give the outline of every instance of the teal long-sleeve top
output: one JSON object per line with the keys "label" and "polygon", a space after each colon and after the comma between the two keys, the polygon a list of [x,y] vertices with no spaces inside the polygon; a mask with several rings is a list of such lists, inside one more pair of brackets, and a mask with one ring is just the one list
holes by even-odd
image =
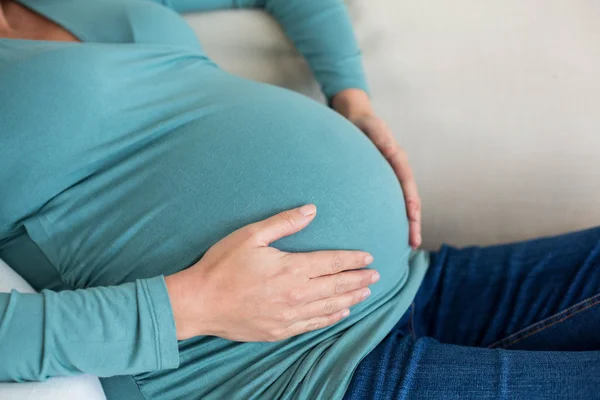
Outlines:
{"label": "teal long-sleeve top", "polygon": [[[409,307],[428,265],[427,253],[409,251],[408,228],[401,188],[389,165],[373,145],[355,126],[327,107],[285,89],[236,77],[220,69],[204,52],[196,36],[177,12],[260,6],[277,18],[308,62],[327,97],[349,87],[367,90],[358,49],[345,7],[339,0],[177,0],[158,2],[143,0],[18,0],[23,5],[64,27],[81,40],[81,44],[0,38],[0,256],[42,292],[37,294],[0,293],[0,381],[35,381],[57,376],[88,373],[100,376],[109,398],[172,399],[341,399],[360,360],[380,342]],[[349,317],[332,326],[274,343],[242,343],[206,335],[178,342],[164,277],[192,266],[210,246],[237,228],[290,208],[313,202],[319,209],[316,219],[301,232],[272,244],[283,251],[310,251],[326,249],[361,249],[374,254],[372,266],[382,274],[367,301],[353,307]]]}

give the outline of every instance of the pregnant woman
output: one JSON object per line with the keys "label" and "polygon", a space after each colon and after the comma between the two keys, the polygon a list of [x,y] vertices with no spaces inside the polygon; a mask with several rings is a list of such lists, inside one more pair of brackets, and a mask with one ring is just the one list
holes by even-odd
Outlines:
{"label": "pregnant woman", "polygon": [[[592,398],[600,389],[598,328],[600,295],[600,230],[593,230],[513,245],[459,250],[444,246],[437,254],[414,250],[420,243],[419,200],[406,159],[383,123],[372,114],[356,42],[343,4],[337,0],[166,0],[162,3],[143,0],[0,0],[0,256],[42,293],[0,295],[0,381],[32,381],[87,372],[101,377],[108,399],[213,399],[516,398],[523,397]],[[287,90],[235,77],[219,69],[204,53],[193,31],[176,12],[262,6],[277,18],[308,61],[334,110]]]}

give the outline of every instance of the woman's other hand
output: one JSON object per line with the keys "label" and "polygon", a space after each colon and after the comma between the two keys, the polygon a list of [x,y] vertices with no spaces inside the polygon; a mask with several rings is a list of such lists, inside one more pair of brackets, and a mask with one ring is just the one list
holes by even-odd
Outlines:
{"label": "woman's other hand", "polygon": [[379,278],[375,270],[360,270],[372,261],[370,254],[362,251],[323,251],[303,253],[286,253],[268,245],[274,241],[303,230],[316,216],[316,207],[311,204],[295,209],[285,211],[267,219],[246,226],[232,233],[211,247],[197,264],[185,270],[165,278],[175,320],[178,340],[201,335],[217,336],[236,341],[252,342],[256,341],[273,342],[334,324],[346,316],[350,307],[364,300],[371,291],[366,287]]}
{"label": "woman's other hand", "polygon": [[406,152],[400,147],[391,131],[384,121],[375,115],[368,96],[364,91],[357,89],[347,89],[336,94],[333,98],[332,104],[333,108],[353,123],[366,134],[388,161],[393,169],[401,184],[405,199],[407,214],[410,225],[409,243],[411,247],[416,248],[422,244],[421,229],[421,202],[416,183]]}

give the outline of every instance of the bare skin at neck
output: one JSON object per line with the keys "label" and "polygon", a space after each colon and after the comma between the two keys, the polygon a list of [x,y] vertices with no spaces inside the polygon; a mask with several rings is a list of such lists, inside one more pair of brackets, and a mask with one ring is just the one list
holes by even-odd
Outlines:
{"label": "bare skin at neck", "polygon": [[0,0],[0,38],[23,39],[34,40],[59,41],[78,42],[79,40],[67,30],[37,13],[11,0]]}

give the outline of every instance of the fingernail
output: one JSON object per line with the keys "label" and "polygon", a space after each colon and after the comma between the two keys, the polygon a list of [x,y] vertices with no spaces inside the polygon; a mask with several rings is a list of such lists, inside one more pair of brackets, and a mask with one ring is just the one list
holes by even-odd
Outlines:
{"label": "fingernail", "polygon": [[371,282],[373,283],[377,282],[380,278],[380,274],[378,272],[374,272],[372,275]]}
{"label": "fingernail", "polygon": [[363,291],[362,295],[361,295],[363,299],[367,298],[371,294],[371,290],[367,288],[368,289],[363,290]]}
{"label": "fingernail", "polygon": [[343,311],[341,315],[342,317],[343,318],[347,317],[350,313],[350,311],[351,310],[347,309]]}
{"label": "fingernail", "polygon": [[313,204],[310,204],[302,206],[299,210],[302,215],[307,216],[308,216],[312,215],[316,213],[316,206]]}
{"label": "fingernail", "polygon": [[422,236],[419,234],[417,237],[417,245],[420,245],[422,242]]}
{"label": "fingernail", "polygon": [[364,261],[367,265],[373,262],[373,257],[371,255],[367,255],[369,256],[366,256]]}

